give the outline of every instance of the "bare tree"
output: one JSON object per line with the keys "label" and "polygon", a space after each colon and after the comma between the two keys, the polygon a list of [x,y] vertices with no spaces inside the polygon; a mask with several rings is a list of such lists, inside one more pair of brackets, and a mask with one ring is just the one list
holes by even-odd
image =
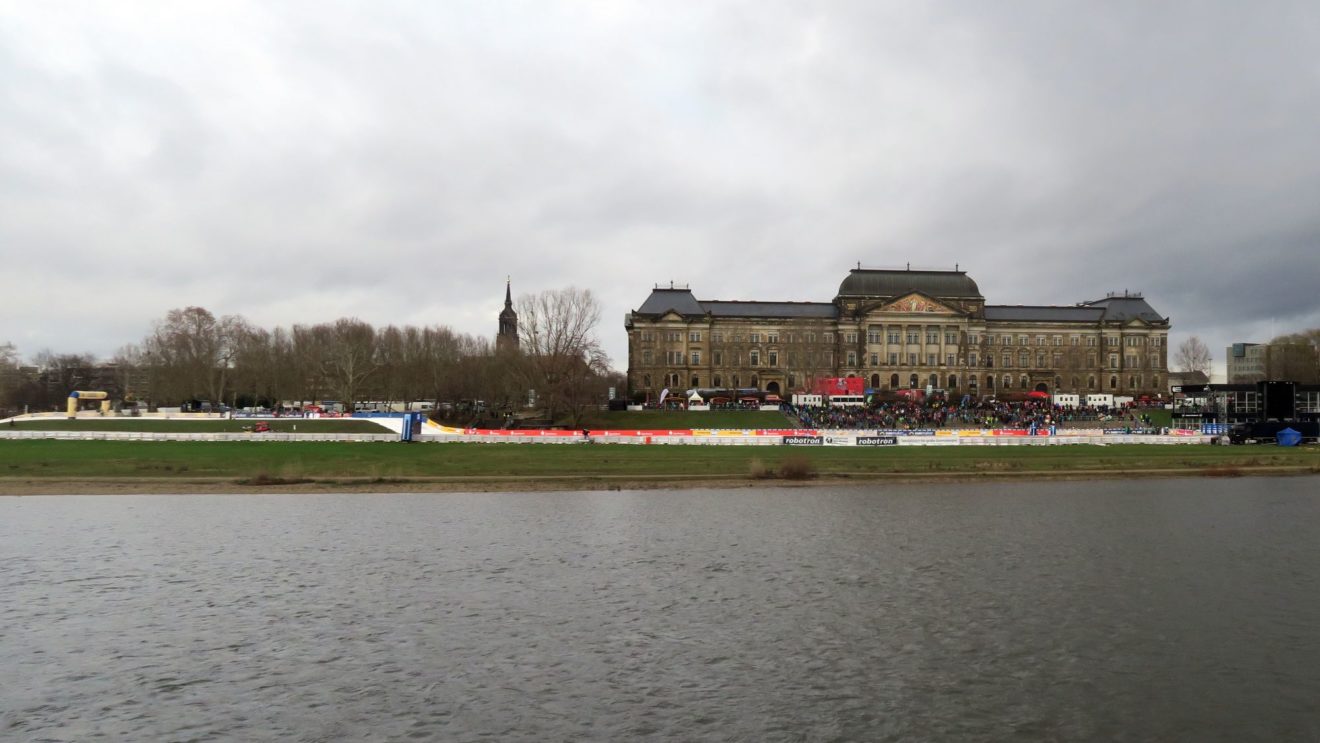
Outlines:
{"label": "bare tree", "polygon": [[570,287],[521,297],[519,303],[520,349],[526,362],[526,375],[531,388],[536,391],[551,420],[566,413],[575,427],[580,421],[586,403],[590,401],[594,382],[608,371],[608,360],[594,332],[600,318],[600,306],[590,291]]}
{"label": "bare tree", "polygon": [[241,316],[226,316],[218,319],[209,311],[199,306],[170,310],[162,321],[158,322],[152,335],[142,344],[153,366],[164,397],[177,401],[199,396],[218,403],[224,401],[237,340],[251,328]]}
{"label": "bare tree", "polygon": [[1174,356],[1173,362],[1178,371],[1189,372],[1201,372],[1209,376],[1211,369],[1211,357],[1209,349],[1197,336],[1191,336],[1180,344]]}
{"label": "bare tree", "polygon": [[343,404],[348,412],[352,411],[365,381],[380,369],[377,337],[372,325],[355,318],[341,318],[332,325],[321,325],[316,328],[318,337],[323,346],[321,365],[324,378]]}
{"label": "bare tree", "polygon": [[0,343],[0,410],[8,410],[16,407],[16,394],[20,385],[19,358],[16,348],[12,342]]}
{"label": "bare tree", "polygon": [[1287,380],[1307,384],[1315,384],[1320,382],[1320,328],[1313,328],[1300,332],[1277,337],[1270,342],[1265,350],[1266,377],[1275,380]]}

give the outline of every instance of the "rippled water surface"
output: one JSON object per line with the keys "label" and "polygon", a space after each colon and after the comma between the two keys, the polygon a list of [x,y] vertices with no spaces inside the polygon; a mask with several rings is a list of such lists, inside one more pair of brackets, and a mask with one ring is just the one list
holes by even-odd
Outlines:
{"label": "rippled water surface", "polygon": [[0,498],[0,740],[630,740],[1320,740],[1320,478],[1288,478],[660,492]]}

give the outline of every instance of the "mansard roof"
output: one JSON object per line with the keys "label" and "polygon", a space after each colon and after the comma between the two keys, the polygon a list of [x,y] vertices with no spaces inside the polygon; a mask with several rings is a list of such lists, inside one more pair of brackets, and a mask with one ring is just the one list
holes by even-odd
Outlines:
{"label": "mansard roof", "polygon": [[796,318],[825,318],[832,319],[837,317],[837,307],[831,303],[793,302],[720,301],[705,301],[700,304],[715,317],[773,317]]}
{"label": "mansard roof", "polygon": [[1126,293],[1122,296],[1114,295],[1106,298],[1085,303],[1087,306],[1104,308],[1104,322],[1125,322],[1136,319],[1155,324],[1163,324],[1168,321],[1153,309],[1140,294],[1130,295]]}
{"label": "mansard roof", "polygon": [[637,311],[640,314],[659,315],[672,311],[684,316],[704,315],[705,311],[689,289],[674,289],[656,288]]}
{"label": "mansard roof", "polygon": [[839,286],[838,297],[895,297],[914,292],[920,292],[934,298],[968,298],[983,299],[975,282],[963,271],[863,269],[853,269]]}
{"label": "mansard roof", "polygon": [[1168,320],[1162,317],[1139,295],[1113,296],[1072,306],[985,305],[985,320],[1032,322],[1117,322],[1122,323],[1137,320],[1153,324],[1164,324]]}
{"label": "mansard roof", "polygon": [[1104,309],[1086,306],[1033,306],[1011,305],[986,305],[984,309],[985,319],[989,321],[1052,322],[1083,322],[1096,323],[1104,317]]}
{"label": "mansard roof", "polygon": [[837,308],[831,303],[805,302],[712,301],[698,301],[688,289],[672,289],[656,288],[637,311],[638,314],[659,316],[671,311],[686,317],[710,315],[714,317],[741,318],[765,317],[770,318],[811,318],[832,319],[837,317]]}

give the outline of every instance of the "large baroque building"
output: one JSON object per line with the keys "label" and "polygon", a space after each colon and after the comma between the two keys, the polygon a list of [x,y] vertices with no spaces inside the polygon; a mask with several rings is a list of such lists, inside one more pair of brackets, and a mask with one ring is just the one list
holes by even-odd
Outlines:
{"label": "large baroque building", "polygon": [[1166,390],[1169,319],[1159,315],[1141,295],[1126,292],[1068,306],[987,305],[976,284],[964,271],[859,269],[851,270],[831,302],[710,301],[697,299],[687,286],[656,287],[638,309],[629,313],[625,321],[629,342],[629,385],[634,394],[693,388],[753,388],[783,395],[813,387],[815,379],[852,376],[866,379],[868,387],[879,391],[930,387],[956,394],[1011,396],[1032,391],[1159,396]]}

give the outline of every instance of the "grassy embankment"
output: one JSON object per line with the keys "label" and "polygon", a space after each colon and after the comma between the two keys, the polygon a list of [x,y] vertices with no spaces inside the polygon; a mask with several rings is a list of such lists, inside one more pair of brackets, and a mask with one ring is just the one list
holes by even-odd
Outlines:
{"label": "grassy embankment", "polygon": [[1320,473],[1320,448],[1121,445],[1117,446],[833,448],[690,446],[339,443],[329,442],[158,442],[0,440],[0,493],[55,492],[67,482],[66,492],[152,491],[182,492],[296,484],[319,490],[349,488],[435,490],[440,489],[516,489],[672,486],[748,482],[758,470],[776,474],[786,462],[820,479],[860,481],[897,478],[1009,476],[1095,477]]}

